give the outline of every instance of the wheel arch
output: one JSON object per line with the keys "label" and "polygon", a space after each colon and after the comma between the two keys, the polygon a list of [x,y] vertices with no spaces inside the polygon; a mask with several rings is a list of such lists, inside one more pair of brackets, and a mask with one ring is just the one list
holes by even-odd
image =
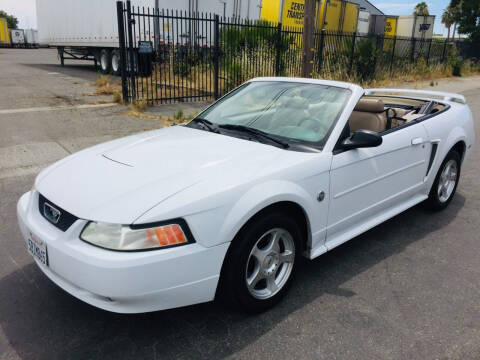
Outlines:
{"label": "wheel arch", "polygon": [[251,216],[241,227],[237,232],[234,237],[232,241],[242,232],[242,230],[261,217],[267,214],[277,212],[286,214],[294,218],[300,229],[302,233],[301,251],[304,251],[308,246],[309,242],[311,238],[311,233],[310,222],[307,214],[304,208],[296,202],[287,200],[285,201],[278,201],[266,206]]}
{"label": "wheel arch", "polygon": [[233,241],[238,235],[243,228],[256,218],[268,211],[284,211],[295,216],[296,220],[300,221],[300,226],[306,226],[302,230],[304,237],[302,245],[304,249],[308,248],[311,243],[312,237],[312,229],[315,220],[314,211],[311,207],[311,196],[300,186],[291,182],[276,180],[257,185],[249,190],[239,199],[228,213],[220,229],[221,237],[228,241]]}
{"label": "wheel arch", "polygon": [[459,154],[462,161],[463,161],[466,151],[466,144],[464,140],[459,140],[453,145],[447,153],[447,155],[450,151],[454,150]]}
{"label": "wheel arch", "polygon": [[437,155],[435,160],[435,164],[429,174],[430,176],[427,189],[430,191],[434,183],[436,177],[444,160],[452,150],[456,150],[459,154],[462,162],[465,156],[466,152],[466,135],[464,129],[456,127],[450,134],[446,140],[442,152]]}
{"label": "wheel arch", "polygon": [[[308,247],[311,240],[311,229],[309,217],[304,207],[297,202],[290,200],[280,200],[271,203],[265,206],[252,215],[236,230],[235,234],[232,238],[232,243],[238,240],[239,236],[247,226],[265,214],[278,211],[286,213],[293,216],[299,224],[300,229],[302,232],[303,238],[301,242],[301,247],[300,251],[304,251]],[[225,285],[224,281],[225,277],[224,275],[227,261],[231,252],[232,247],[230,246],[224,257],[220,271],[219,283],[218,283],[215,297],[222,293]]]}

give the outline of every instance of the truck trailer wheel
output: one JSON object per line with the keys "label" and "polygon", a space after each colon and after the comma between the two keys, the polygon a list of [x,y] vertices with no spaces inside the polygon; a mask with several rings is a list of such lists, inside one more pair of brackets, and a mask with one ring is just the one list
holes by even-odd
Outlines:
{"label": "truck trailer wheel", "polygon": [[115,49],[116,50],[112,50],[111,55],[111,64],[112,74],[118,76],[121,74],[120,60],[120,56],[119,51]]}
{"label": "truck trailer wheel", "polygon": [[109,73],[111,68],[111,64],[110,51],[107,49],[102,49],[100,53],[100,61],[101,71],[103,74],[107,74]]}

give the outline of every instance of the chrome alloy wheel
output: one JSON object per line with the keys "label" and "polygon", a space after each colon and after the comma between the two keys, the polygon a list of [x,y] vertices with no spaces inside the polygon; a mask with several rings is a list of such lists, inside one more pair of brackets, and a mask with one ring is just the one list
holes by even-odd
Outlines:
{"label": "chrome alloy wheel", "polygon": [[458,174],[457,163],[455,160],[451,159],[445,165],[443,169],[438,182],[438,186],[437,190],[439,201],[443,203],[447,201],[451,196],[454,190],[457,179]]}
{"label": "chrome alloy wheel", "polygon": [[252,248],[247,263],[245,280],[249,291],[252,296],[258,299],[264,300],[272,297],[281,290],[290,277],[294,265],[295,255],[295,244],[292,235],[286,230],[279,228],[274,228],[262,235]]}

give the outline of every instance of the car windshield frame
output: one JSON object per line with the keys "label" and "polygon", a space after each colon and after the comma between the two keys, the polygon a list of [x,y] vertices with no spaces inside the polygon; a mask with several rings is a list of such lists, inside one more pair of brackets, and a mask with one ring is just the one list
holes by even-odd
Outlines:
{"label": "car windshield frame", "polygon": [[[193,124],[195,119],[201,119],[210,121],[221,134],[230,136],[241,135],[237,137],[244,138],[245,135],[221,129],[221,125],[230,123],[223,123],[212,121],[208,118],[205,118],[212,110],[240,92],[252,84],[256,84],[260,83],[267,84],[286,84],[294,86],[301,86],[305,85],[318,87],[320,89],[333,89],[345,92],[345,98],[338,112],[321,140],[317,141],[310,141],[271,133],[259,128],[253,127],[251,128],[261,130],[267,133],[268,135],[288,144],[288,150],[313,151],[322,151],[343,112],[353,93],[352,90],[346,87],[337,86],[329,84],[322,84],[311,82],[285,81],[267,80],[263,81],[251,81],[244,83],[226,94],[197,115],[192,121],[186,124],[186,126]],[[236,116],[241,115],[239,114],[241,113],[233,115]],[[268,110],[267,106],[264,111]]]}

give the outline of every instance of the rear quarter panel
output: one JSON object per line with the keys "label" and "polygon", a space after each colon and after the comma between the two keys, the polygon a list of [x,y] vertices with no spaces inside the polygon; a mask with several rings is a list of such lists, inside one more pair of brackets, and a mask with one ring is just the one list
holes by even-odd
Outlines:
{"label": "rear quarter panel", "polygon": [[467,105],[454,102],[449,102],[450,108],[438,115],[423,121],[425,127],[431,141],[438,141],[438,149],[427,180],[428,186],[427,188],[430,189],[440,166],[445,157],[455,144],[462,140],[466,146],[465,158],[467,157],[475,141],[475,137],[472,113]]}

